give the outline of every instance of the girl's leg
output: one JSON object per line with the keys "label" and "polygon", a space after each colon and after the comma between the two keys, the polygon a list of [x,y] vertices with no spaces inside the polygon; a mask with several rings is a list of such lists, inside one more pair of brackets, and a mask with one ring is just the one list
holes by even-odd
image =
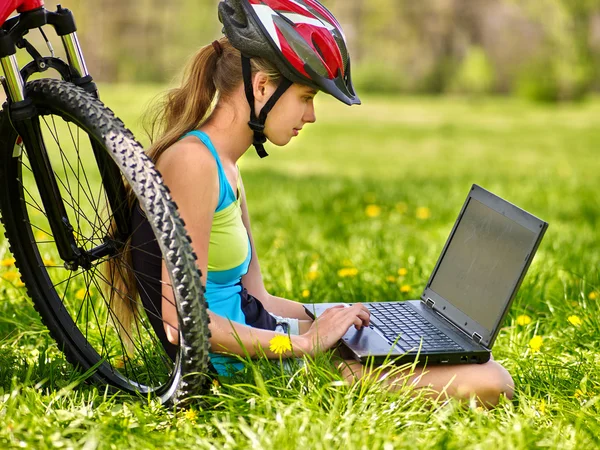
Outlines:
{"label": "girl's leg", "polygon": [[482,364],[448,365],[436,365],[425,367],[415,367],[414,372],[410,375],[410,368],[401,371],[390,373],[390,369],[378,369],[377,366],[370,368],[353,359],[349,359],[341,351],[338,355],[345,359],[338,366],[346,380],[350,382],[356,382],[366,377],[376,377],[393,391],[400,388],[404,385],[411,385],[418,389],[427,387],[432,391],[426,395],[433,397],[451,397],[459,399],[468,399],[473,396],[483,405],[489,408],[497,405],[501,396],[505,396],[509,399],[513,398],[514,384],[512,378],[505,368],[492,359],[486,363]]}

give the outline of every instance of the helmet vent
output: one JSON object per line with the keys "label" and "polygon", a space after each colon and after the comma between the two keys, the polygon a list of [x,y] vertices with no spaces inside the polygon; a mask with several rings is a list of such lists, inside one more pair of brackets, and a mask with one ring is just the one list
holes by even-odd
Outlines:
{"label": "helmet vent", "polygon": [[327,64],[327,62],[323,52],[321,48],[314,38],[314,34],[312,37],[311,35],[311,40],[314,47],[318,53],[325,64]]}

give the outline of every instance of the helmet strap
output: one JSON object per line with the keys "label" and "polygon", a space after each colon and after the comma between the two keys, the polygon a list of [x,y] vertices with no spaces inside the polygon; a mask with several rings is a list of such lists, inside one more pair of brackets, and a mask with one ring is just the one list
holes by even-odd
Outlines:
{"label": "helmet strap", "polygon": [[254,133],[253,144],[259,156],[263,158],[269,155],[264,148],[264,144],[267,139],[264,133],[265,124],[267,116],[277,101],[293,83],[285,77],[282,77],[280,84],[261,110],[257,118],[254,106],[254,98],[252,82],[250,58],[242,55],[242,68],[245,94],[250,107],[250,120],[248,124]]}

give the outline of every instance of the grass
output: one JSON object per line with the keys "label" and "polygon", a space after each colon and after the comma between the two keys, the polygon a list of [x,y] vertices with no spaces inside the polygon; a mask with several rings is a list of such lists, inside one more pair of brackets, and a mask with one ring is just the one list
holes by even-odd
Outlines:
{"label": "grass", "polygon": [[[494,357],[509,369],[516,383],[515,399],[490,412],[449,402],[432,402],[410,396],[407,390],[388,395],[375,384],[347,387],[324,356],[291,377],[257,361],[240,379],[214,387],[203,403],[186,410],[165,410],[154,401],[111,394],[82,382],[82,376],[66,363],[23,293],[11,280],[0,281],[0,446],[5,447],[52,448],[384,448],[596,448],[599,444],[600,359],[597,350],[600,339],[600,252],[597,148],[600,144],[600,101],[554,107],[539,106],[508,99],[408,98],[365,98],[362,107],[347,108],[319,95],[317,103],[317,124],[308,126],[287,148],[270,148],[270,156],[262,161],[251,151],[240,161],[252,219],[254,236],[267,289],[275,295],[310,302],[418,299],[472,182],[477,183],[549,222],[550,227],[494,346]],[[101,86],[102,99],[141,137],[138,115],[159,88],[151,86]],[[529,346],[534,335],[543,338],[539,352]],[[0,259],[7,258],[7,242],[0,240]]]}

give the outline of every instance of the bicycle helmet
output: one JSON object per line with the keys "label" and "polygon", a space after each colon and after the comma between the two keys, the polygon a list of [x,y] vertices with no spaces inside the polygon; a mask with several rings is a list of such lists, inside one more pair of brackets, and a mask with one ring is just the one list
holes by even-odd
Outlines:
{"label": "bicycle helmet", "polygon": [[[219,19],[223,25],[223,32],[233,46],[241,52],[245,93],[251,109],[249,125],[254,132],[254,145],[260,157],[267,156],[263,145],[266,141],[264,134],[264,126],[267,114],[285,91],[295,82],[326,92],[346,104],[361,104],[353,86],[350,74],[350,58],[346,46],[345,37],[339,24],[332,14],[316,0],[222,0],[218,5]],[[250,57],[260,57],[274,64],[283,76],[279,86],[257,116],[254,110],[254,99],[252,87]]]}

